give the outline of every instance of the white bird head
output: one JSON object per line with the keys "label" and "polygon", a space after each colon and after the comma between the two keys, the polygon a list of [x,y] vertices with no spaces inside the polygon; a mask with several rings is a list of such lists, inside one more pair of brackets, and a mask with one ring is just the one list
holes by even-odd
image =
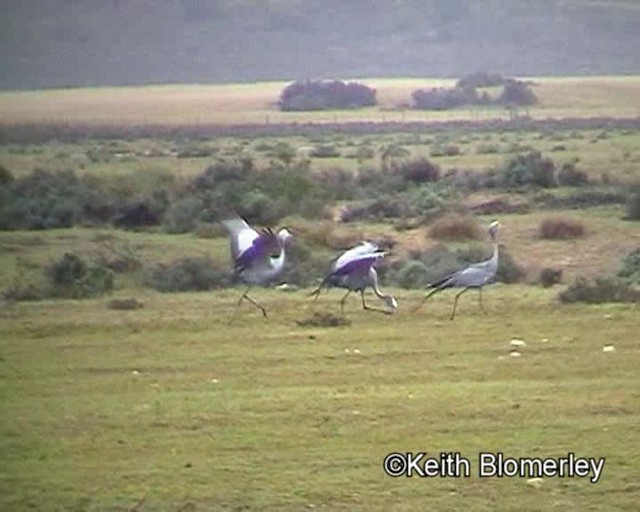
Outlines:
{"label": "white bird head", "polygon": [[495,241],[497,235],[498,229],[500,225],[498,221],[493,221],[489,226],[488,230],[491,237],[491,239]]}
{"label": "white bird head", "polygon": [[278,232],[277,236],[280,241],[280,243],[284,246],[288,240],[292,238],[293,236],[290,231],[288,231],[285,227]]}
{"label": "white bird head", "polygon": [[395,297],[391,296],[392,295],[387,295],[383,299],[388,307],[392,310],[392,314],[396,312],[398,307],[398,303]]}

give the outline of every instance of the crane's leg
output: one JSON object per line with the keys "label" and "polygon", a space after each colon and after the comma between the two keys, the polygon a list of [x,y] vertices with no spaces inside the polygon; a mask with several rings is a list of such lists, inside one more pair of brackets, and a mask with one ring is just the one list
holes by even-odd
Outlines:
{"label": "crane's leg", "polygon": [[484,314],[486,311],[483,305],[482,298],[482,292],[483,288],[481,287],[478,288],[479,292],[479,305]]}
{"label": "crane's leg", "polygon": [[361,290],[361,294],[362,300],[363,309],[366,310],[380,312],[386,314],[393,314],[391,313],[393,312],[382,309],[374,307],[369,306],[365,303],[364,290]]}
{"label": "crane's leg", "polygon": [[256,301],[245,293],[243,297],[262,311],[263,316],[266,318],[268,317],[266,309]]}
{"label": "crane's leg", "polygon": [[240,306],[243,300],[246,299],[257,307],[262,311],[264,317],[266,318],[267,314],[266,309],[255,301],[255,300],[248,296],[248,293],[252,287],[248,286],[245,292],[242,294],[237,303],[231,318],[230,319],[229,323],[231,323],[235,317]]}
{"label": "crane's leg", "polygon": [[415,312],[422,307],[427,300],[433,295],[443,290],[445,288],[443,287],[437,287],[439,288],[435,288],[423,298],[423,300],[411,311]]}
{"label": "crane's leg", "polygon": [[452,312],[450,319],[453,320],[455,316],[456,309],[458,300],[461,295],[470,289],[468,286],[456,294],[454,302],[454,304]]}
{"label": "crane's leg", "polygon": [[344,305],[347,298],[348,297],[352,290],[348,290],[346,294],[343,297],[340,302],[341,308],[341,314],[344,315]]}

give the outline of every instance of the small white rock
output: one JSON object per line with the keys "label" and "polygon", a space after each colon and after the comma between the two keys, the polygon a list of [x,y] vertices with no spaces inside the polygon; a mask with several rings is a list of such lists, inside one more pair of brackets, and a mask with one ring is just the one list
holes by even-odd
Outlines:
{"label": "small white rock", "polygon": [[609,345],[605,345],[602,350],[603,352],[608,353],[615,352],[615,347],[611,344],[607,344]]}
{"label": "small white rock", "polygon": [[526,346],[526,342],[523,340],[514,338],[514,339],[511,340],[510,345],[513,347],[524,347]]}
{"label": "small white rock", "polygon": [[140,375],[140,372],[138,370],[134,370],[133,369],[132,374],[138,376],[136,375]]}
{"label": "small white rock", "polygon": [[354,349],[353,352],[355,354],[359,354],[362,352],[358,349]]}
{"label": "small white rock", "polygon": [[527,485],[528,485],[532,486],[536,488],[540,488],[543,482],[543,479],[541,478],[530,478],[526,480]]}
{"label": "small white rock", "polygon": [[605,314],[604,317],[606,319],[612,319],[613,317],[613,315],[611,314]]}
{"label": "small white rock", "polygon": [[350,353],[350,349],[347,348],[344,350],[345,354],[349,354]]}
{"label": "small white rock", "polygon": [[216,384],[220,381],[216,378],[214,378],[210,381],[214,384]]}
{"label": "small white rock", "polygon": [[521,353],[517,351],[513,351],[509,353],[512,358],[517,358],[521,357]]}
{"label": "small white rock", "polygon": [[549,341],[548,338],[542,338],[541,341],[543,343],[547,343]]}

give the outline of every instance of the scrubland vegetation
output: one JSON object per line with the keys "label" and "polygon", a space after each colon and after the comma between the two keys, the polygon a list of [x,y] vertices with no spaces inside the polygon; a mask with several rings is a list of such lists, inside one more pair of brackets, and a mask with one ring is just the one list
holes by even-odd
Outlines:
{"label": "scrubland vegetation", "polygon": [[[0,281],[2,285],[0,351],[5,412],[0,428],[6,470],[0,484],[5,508],[177,510],[242,509],[402,509],[432,504],[435,508],[521,510],[534,500],[541,508],[634,510],[639,448],[634,429],[638,421],[638,351],[635,343],[640,283],[640,133],[635,123],[619,118],[613,121],[527,122],[415,125],[256,126],[228,129],[117,126],[108,135],[69,125],[54,139],[55,127],[3,126],[0,137]],[[597,484],[567,479],[545,479],[538,489],[521,479],[393,480],[382,475],[382,456],[393,450],[461,451],[472,458],[480,450],[506,451],[519,456],[559,456],[571,451],[607,458],[604,480]],[[295,234],[283,280],[296,288],[256,291],[273,312],[268,321],[248,308],[228,322],[240,292],[231,280],[228,241],[218,222],[233,210],[255,225],[286,226]],[[379,271],[381,285],[396,294],[401,308],[393,318],[362,311],[356,298],[347,302],[345,318],[338,316],[340,293],[332,290],[314,302],[305,295],[325,273],[332,256],[366,238],[389,252]],[[499,283],[484,292],[485,315],[470,292],[462,298],[455,322],[447,320],[453,294],[444,291],[417,314],[410,311],[430,282],[491,254],[485,228],[493,218],[501,221]],[[508,345],[512,336],[526,340],[526,348],[515,358]]]}

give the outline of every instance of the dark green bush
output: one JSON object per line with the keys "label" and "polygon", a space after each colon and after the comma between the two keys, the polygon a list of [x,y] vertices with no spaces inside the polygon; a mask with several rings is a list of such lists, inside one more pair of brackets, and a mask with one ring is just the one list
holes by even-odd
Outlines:
{"label": "dark green bush", "polygon": [[217,267],[209,257],[182,257],[170,263],[154,265],[146,269],[144,283],[149,286],[161,292],[204,291],[228,286],[230,282],[230,271]]}
{"label": "dark green bush", "polygon": [[577,169],[575,163],[572,162],[563,164],[557,176],[558,184],[562,186],[569,186],[574,187],[589,185],[588,175],[583,171]]}
{"label": "dark green bush", "polygon": [[640,186],[637,186],[628,194],[626,202],[626,219],[631,220],[640,220]]}
{"label": "dark green bush", "polygon": [[406,181],[412,183],[428,183],[438,181],[440,177],[440,167],[425,158],[418,158],[399,162],[392,164],[392,172],[401,176]]}
{"label": "dark green bush", "polygon": [[459,79],[456,83],[456,87],[463,88],[471,87],[475,88],[492,87],[503,85],[507,79],[504,78],[501,74],[495,73],[489,73],[484,71],[480,71],[466,75]]}
{"label": "dark green bush", "polygon": [[403,288],[407,289],[424,288],[429,284],[429,271],[423,262],[415,260],[409,260],[400,267],[395,273],[394,277],[395,283]]}
{"label": "dark green bush", "polygon": [[537,98],[526,83],[518,80],[510,79],[507,80],[499,97],[498,102],[504,105],[527,106],[537,103]]}
{"label": "dark green bush", "polygon": [[601,277],[591,280],[579,275],[568,288],[559,294],[560,301],[564,303],[570,303],[581,302],[591,304],[618,302],[640,302],[640,290],[635,289],[625,282],[619,279],[610,277]]}
{"label": "dark green bush", "polygon": [[13,181],[14,178],[11,172],[6,168],[2,165],[0,165],[0,187],[4,186]]}
{"label": "dark green bush", "polygon": [[281,110],[286,111],[301,111],[310,110],[358,108],[376,105],[376,90],[355,82],[345,82],[337,80],[321,80],[315,81],[307,80],[305,81],[298,81],[288,85],[282,92],[278,103]]}
{"label": "dark green bush", "polygon": [[478,95],[476,89],[472,87],[455,87],[453,88],[435,87],[430,89],[420,89],[412,92],[413,104],[413,108],[417,109],[432,110],[444,110],[456,108],[466,105],[474,104],[478,103]]}
{"label": "dark green bush", "polygon": [[562,269],[545,268],[541,270],[539,278],[541,284],[545,289],[561,282],[562,276]]}
{"label": "dark green bush", "polygon": [[635,284],[640,284],[640,248],[636,248],[623,258],[621,267],[617,274],[617,276],[627,282]]}
{"label": "dark green bush", "polygon": [[531,151],[515,155],[508,160],[502,168],[501,172],[503,184],[509,187],[521,187],[529,185],[533,185],[545,188],[556,187],[555,170],[555,166],[552,160],[543,157],[539,151]]}
{"label": "dark green bush", "polygon": [[65,253],[62,258],[47,265],[44,270],[49,286],[49,296],[60,298],[80,299],[100,296],[113,290],[114,284],[114,276],[111,270],[101,265],[89,263],[75,253]]}
{"label": "dark green bush", "polygon": [[408,260],[398,260],[393,263],[390,274],[390,283],[407,288],[424,288],[427,284],[435,282],[461,268],[461,265],[455,254],[442,244],[439,244],[425,251],[410,251]]}
{"label": "dark green bush", "polygon": [[340,152],[336,148],[335,146],[331,145],[319,145],[314,148],[310,153],[310,157],[321,158],[336,158],[341,156]]}

